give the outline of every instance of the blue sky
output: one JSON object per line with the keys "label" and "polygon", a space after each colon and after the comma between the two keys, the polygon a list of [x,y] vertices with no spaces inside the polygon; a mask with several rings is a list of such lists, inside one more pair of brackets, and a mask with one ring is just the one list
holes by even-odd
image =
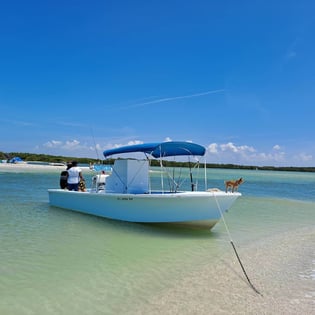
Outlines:
{"label": "blue sky", "polygon": [[169,140],[192,141],[207,147],[207,162],[253,165],[296,166],[315,166],[315,105],[315,40],[315,2],[310,0],[286,1],[234,1],[230,0],[158,1],[113,1],[25,1],[2,1],[0,10],[0,152],[29,152],[82,157],[101,158],[103,150],[118,145]]}

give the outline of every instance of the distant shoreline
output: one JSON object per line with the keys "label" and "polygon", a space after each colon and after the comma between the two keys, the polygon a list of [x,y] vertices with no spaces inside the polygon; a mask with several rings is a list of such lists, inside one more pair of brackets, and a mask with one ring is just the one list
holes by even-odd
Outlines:
{"label": "distant shoreline", "polygon": [[[48,155],[42,154],[22,153],[14,152],[8,153],[0,152],[0,160],[8,160],[16,156],[20,157],[23,161],[27,162],[36,161],[46,163],[66,163],[75,160],[80,164],[86,165],[98,163],[107,165],[111,165],[114,163],[114,159],[108,159],[105,161],[97,159],[89,158],[85,158],[69,157]],[[315,167],[283,166],[266,166],[244,165],[231,164],[215,163],[206,163],[206,168],[233,169],[237,169],[272,171],[279,171],[302,172],[315,172]],[[164,161],[164,165],[170,167],[190,167],[189,163],[187,162]],[[160,166],[159,161],[152,159],[151,162],[151,166]],[[200,167],[204,167],[204,163],[200,163]],[[7,163],[0,163],[2,165]]]}
{"label": "distant shoreline", "polygon": [[[57,171],[59,172],[66,169],[66,166],[46,165],[35,164],[21,163],[0,163],[0,171],[49,171],[49,172],[53,171]],[[79,167],[84,171],[93,171],[88,167]]]}
{"label": "distant shoreline", "polygon": [[[278,171],[301,172],[315,172],[315,167],[274,167],[268,166],[260,167],[246,166],[236,165],[228,164],[230,165],[220,164],[206,164],[207,169],[215,168],[218,169],[236,169],[245,170],[268,171]],[[60,165],[38,164],[31,164],[27,163],[0,163],[0,170],[29,170],[58,171],[65,170],[66,166]],[[166,161],[164,166],[171,167],[190,167],[186,163],[176,162],[170,162]],[[79,166],[84,171],[90,170],[90,168],[85,166]],[[113,164],[113,160],[109,160],[105,165],[109,165]],[[151,163],[151,166],[159,166],[159,164]],[[204,165],[200,163],[200,167],[204,168]]]}
{"label": "distant shoreline", "polygon": [[277,171],[285,171],[304,172],[315,172],[315,167],[290,167],[282,166],[284,167],[266,166],[247,166],[243,165],[225,164],[207,164],[207,168],[216,168],[235,169],[246,169],[250,170]]}

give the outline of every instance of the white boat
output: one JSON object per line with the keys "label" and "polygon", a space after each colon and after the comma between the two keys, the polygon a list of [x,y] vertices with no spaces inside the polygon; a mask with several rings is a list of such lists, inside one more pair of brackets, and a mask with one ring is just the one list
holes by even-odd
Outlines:
{"label": "white boat", "polygon": [[[92,187],[85,192],[78,192],[59,189],[49,189],[49,202],[53,206],[116,220],[141,223],[167,223],[186,224],[199,227],[212,228],[220,219],[223,212],[229,209],[242,193],[236,192],[227,192],[216,189],[207,190],[206,177],[202,192],[197,190],[199,183],[193,182],[192,171],[202,170],[198,160],[194,168],[189,167],[187,172],[188,178],[191,182],[189,186],[190,190],[180,190],[180,183],[164,165],[166,157],[182,156],[195,157],[204,156],[206,149],[202,146],[189,142],[175,142],[152,143],[122,147],[104,151],[105,158],[120,154],[140,152],[145,154],[146,159],[124,158],[116,158],[110,174],[94,176]],[[151,172],[149,165],[153,158],[159,160],[161,169],[158,175],[161,188],[155,189],[157,177],[156,172]],[[155,182],[152,183],[152,173],[155,173]],[[168,187],[165,183],[171,183]],[[203,172],[206,174],[206,167]]]}
{"label": "white boat", "polygon": [[60,162],[52,162],[48,163],[48,165],[53,166],[65,166],[66,168],[66,163]]}

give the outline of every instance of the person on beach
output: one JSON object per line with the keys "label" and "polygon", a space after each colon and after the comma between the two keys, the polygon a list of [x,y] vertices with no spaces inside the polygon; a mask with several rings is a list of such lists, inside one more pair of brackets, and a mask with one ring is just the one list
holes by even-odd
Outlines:
{"label": "person on beach", "polygon": [[77,161],[72,161],[72,166],[68,171],[67,186],[68,190],[73,191],[71,190],[77,191],[79,190],[79,186],[80,180],[83,181],[85,181],[83,177],[81,167],[80,169],[77,165]]}
{"label": "person on beach", "polygon": [[68,174],[68,170],[70,169],[72,165],[71,163],[67,163],[67,168],[66,170],[61,172],[60,177],[60,188],[62,189],[66,189],[67,187]]}

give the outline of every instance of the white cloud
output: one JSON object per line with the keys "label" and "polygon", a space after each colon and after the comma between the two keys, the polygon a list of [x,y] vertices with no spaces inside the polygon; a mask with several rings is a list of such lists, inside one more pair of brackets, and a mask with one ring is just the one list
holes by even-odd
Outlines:
{"label": "white cloud", "polygon": [[132,145],[143,144],[143,141],[137,140],[133,140],[135,141],[129,141],[127,145]]}
{"label": "white cloud", "polygon": [[125,146],[141,144],[143,143],[143,141],[137,140],[131,140],[124,143],[107,143],[106,146],[103,147],[103,150],[108,149],[117,148]]}
{"label": "white cloud", "polygon": [[236,153],[251,152],[255,152],[255,149],[252,147],[246,145],[238,146],[235,145],[231,142],[230,142],[226,144],[222,144],[219,146],[222,151],[228,151]]}
{"label": "white cloud", "polygon": [[218,147],[220,147],[221,151],[226,151],[237,152],[237,148],[236,147],[233,143],[230,142],[226,144],[222,144]]}
{"label": "white cloud", "polygon": [[62,142],[60,141],[52,140],[47,142],[42,146],[49,148],[54,148],[62,146]]}
{"label": "white cloud", "polygon": [[294,156],[294,158],[296,161],[309,162],[313,160],[313,156],[311,154],[301,153],[299,154]]}
{"label": "white cloud", "polygon": [[65,145],[63,147],[66,149],[70,149],[77,148],[80,144],[80,142],[76,140],[71,140],[73,141],[66,141]]}
{"label": "white cloud", "polygon": [[[91,148],[85,145],[81,145],[79,140],[68,140],[64,142],[63,141],[55,140],[51,140],[43,144],[43,147],[46,148],[50,149],[50,153],[53,154],[59,154],[57,155],[76,153],[81,150],[82,152],[87,151],[89,151]],[[40,147],[41,146],[37,147],[40,148]]]}
{"label": "white cloud", "polygon": [[[228,164],[249,165],[265,166],[269,165],[274,166],[312,166],[314,163],[313,154],[304,152],[288,154],[279,144],[270,147],[269,151],[262,151],[250,145],[239,145],[232,142],[225,143],[211,143],[206,146],[206,161],[209,163]],[[56,140],[51,140],[42,145],[37,147],[35,151],[40,151],[46,149],[47,154],[69,156],[98,158],[103,158],[102,152],[107,149],[129,145],[141,144],[144,142],[140,140],[127,140],[125,139],[120,142],[108,141],[103,145],[98,143],[94,145],[81,143],[78,139],[64,141]],[[163,141],[172,141],[171,137],[166,137]]]}
{"label": "white cloud", "polygon": [[218,145],[217,143],[213,143],[208,146],[208,151],[213,154],[217,154],[218,152]]}
{"label": "white cloud", "polygon": [[284,163],[286,160],[286,155],[284,151],[280,151],[281,147],[277,145],[273,147],[274,151],[268,152],[260,152],[252,146],[246,145],[237,145],[231,142],[222,144],[212,143],[207,147],[207,154],[210,159],[209,163],[210,162],[223,164],[227,164],[232,163],[232,164],[255,165],[272,165],[276,164],[278,165]]}
{"label": "white cloud", "polygon": [[92,146],[92,150],[96,150],[94,149],[98,150],[102,150],[103,149],[100,144],[96,144],[95,148],[93,147]]}
{"label": "white cloud", "polygon": [[300,153],[290,154],[285,151],[283,147],[277,144],[270,148],[270,150],[265,152],[253,147],[249,145],[237,145],[232,142],[226,143],[212,143],[207,146],[206,158],[208,163],[229,164],[247,165],[268,166],[313,166],[314,162],[313,154],[308,153]]}

